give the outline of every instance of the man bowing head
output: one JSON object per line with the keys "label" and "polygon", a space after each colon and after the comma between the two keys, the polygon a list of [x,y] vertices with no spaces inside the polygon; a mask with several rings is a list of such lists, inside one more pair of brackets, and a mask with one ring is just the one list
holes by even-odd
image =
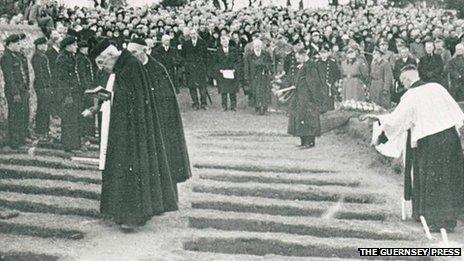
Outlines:
{"label": "man bowing head", "polygon": [[[458,105],[444,87],[437,83],[425,83],[420,80],[418,70],[414,67],[408,67],[403,69],[400,75],[400,80],[407,90],[401,99],[399,104],[392,113],[384,115],[368,115],[367,117],[378,119],[384,140],[404,142],[406,150],[405,176],[411,175],[411,168],[413,177],[405,180],[405,199],[412,198],[413,212],[413,217],[417,222],[422,215],[429,225],[432,232],[438,232],[442,227],[450,232],[455,228],[457,217],[460,213],[464,205],[464,157],[458,131],[464,122],[464,114]],[[408,187],[412,185],[412,193]]]}
{"label": "man bowing head", "polygon": [[[111,73],[106,89],[112,92],[111,100],[106,102],[110,112],[103,110],[102,137],[100,169],[103,170],[102,181],[101,204],[100,209],[102,214],[120,225],[124,231],[132,231],[135,226],[141,226],[154,215],[167,211],[177,210],[176,195],[171,179],[160,131],[158,127],[159,123],[153,113],[154,102],[150,92],[146,73],[141,62],[127,50],[120,51],[106,39],[98,44],[91,52],[91,56],[99,67]],[[104,129],[105,124],[109,127],[105,135]]]}

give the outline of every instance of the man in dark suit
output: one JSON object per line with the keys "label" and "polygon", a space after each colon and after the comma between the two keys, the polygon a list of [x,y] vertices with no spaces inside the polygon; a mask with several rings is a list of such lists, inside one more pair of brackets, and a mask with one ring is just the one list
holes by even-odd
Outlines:
{"label": "man in dark suit", "polygon": [[205,42],[199,38],[196,30],[192,29],[190,32],[190,37],[191,39],[184,44],[182,50],[182,56],[184,60],[184,64],[186,72],[186,82],[188,86],[192,100],[193,104],[193,108],[197,110],[200,108],[200,104],[198,98],[198,90],[200,95],[201,109],[207,110],[207,91],[206,87],[207,75],[207,48]]}
{"label": "man in dark suit", "polygon": [[29,81],[27,61],[24,61],[24,56],[20,53],[21,47],[21,42],[25,37],[25,35],[12,34],[5,39],[5,45],[6,49],[0,60],[0,64],[4,77],[4,91],[8,106],[8,141],[9,145],[13,150],[25,145],[28,130],[29,108]]}
{"label": "man in dark suit", "polygon": [[434,44],[431,40],[425,43],[426,55],[419,60],[418,69],[421,80],[428,82],[435,82],[441,84],[444,82],[443,75],[444,68],[444,64],[442,59],[440,55],[434,53]]}
{"label": "man in dark suit", "polygon": [[60,112],[60,107],[58,97],[58,93],[57,88],[60,88],[57,84],[57,75],[56,60],[59,54],[60,50],[60,46],[61,38],[60,34],[56,31],[52,31],[50,38],[50,43],[49,47],[45,53],[50,63],[50,69],[52,78],[51,85],[50,98],[51,96],[50,104],[50,108],[52,116],[58,116],[59,110]]}
{"label": "man in dark suit", "polygon": [[399,78],[400,76],[401,70],[407,66],[410,65],[416,66],[417,64],[416,60],[412,57],[408,48],[409,47],[404,47],[399,50],[400,58],[396,60],[393,70],[393,73],[395,81],[394,87],[395,89],[391,91],[391,101],[397,103],[399,103],[401,97],[404,93],[406,91]]}
{"label": "man in dark suit", "polygon": [[235,112],[237,105],[237,101],[236,96],[239,90],[239,82],[238,73],[240,69],[239,56],[237,50],[229,45],[230,40],[228,36],[221,36],[221,45],[218,49],[215,61],[215,77],[218,81],[218,90],[222,97],[222,106],[225,111],[228,110],[228,99],[230,99],[230,109]]}
{"label": "man in dark suit", "polygon": [[170,42],[171,39],[169,35],[163,35],[161,39],[162,44],[154,48],[151,53],[151,56],[165,66],[172,80],[177,94],[179,93],[178,77],[174,77],[177,75],[177,71],[179,63],[179,56],[178,52],[176,48],[171,47]]}
{"label": "man in dark suit", "polygon": [[57,78],[59,89],[58,96],[61,107],[60,113],[61,119],[61,141],[65,151],[70,151],[79,149],[81,145],[80,120],[81,88],[81,83],[77,69],[76,55],[77,51],[77,45],[76,38],[72,36],[67,36],[61,43],[61,51],[56,61]]}
{"label": "man in dark suit", "polygon": [[34,71],[34,89],[37,95],[37,101],[36,124],[35,132],[45,138],[49,132],[50,120],[51,113],[50,108],[50,102],[52,97],[51,90],[52,79],[50,62],[48,58],[45,53],[48,47],[47,44],[47,40],[44,36],[35,40],[34,42],[36,49],[31,61]]}

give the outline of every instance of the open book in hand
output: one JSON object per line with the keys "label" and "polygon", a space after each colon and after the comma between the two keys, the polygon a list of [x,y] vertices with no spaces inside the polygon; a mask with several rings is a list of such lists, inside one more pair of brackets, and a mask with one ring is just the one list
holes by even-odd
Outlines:
{"label": "open book in hand", "polygon": [[93,89],[89,89],[85,91],[85,94],[90,95],[96,96],[99,99],[103,100],[107,100],[111,99],[111,92],[107,90],[101,86],[99,86]]}

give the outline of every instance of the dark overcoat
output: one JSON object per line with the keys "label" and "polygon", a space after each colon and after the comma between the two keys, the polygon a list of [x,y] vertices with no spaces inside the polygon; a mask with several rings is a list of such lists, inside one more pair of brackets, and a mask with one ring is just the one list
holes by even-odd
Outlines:
{"label": "dark overcoat", "polygon": [[312,83],[318,84],[317,85],[321,86],[321,90],[323,94],[323,106],[321,109],[321,113],[326,112],[334,109],[334,103],[335,99],[334,99],[337,95],[337,89],[336,84],[341,78],[341,73],[340,68],[335,60],[330,58],[325,61],[321,59],[317,59],[315,65],[316,63],[317,76]]}
{"label": "dark overcoat", "polygon": [[176,93],[177,95],[179,92],[179,87],[178,78],[180,77],[176,77],[180,63],[180,59],[178,50],[175,48],[170,46],[167,51],[163,45],[159,45],[152,50],[151,56],[164,65],[168,72],[174,85]]}
{"label": "dark overcoat", "polygon": [[253,97],[253,102],[255,107],[267,107],[271,102],[271,78],[273,74],[273,65],[272,60],[269,54],[263,50],[259,57],[257,56],[254,51],[245,56],[245,62],[244,67],[245,71],[244,75],[247,82],[249,83]]}
{"label": "dark overcoat", "polygon": [[172,83],[172,80],[166,68],[159,62],[157,60],[150,57],[148,61],[144,66],[148,74],[152,91],[155,99],[155,103],[158,113],[163,139],[165,143],[166,153],[171,173],[172,180],[176,183],[184,182],[191,177],[190,161],[184,133],[182,120],[179,107],[176,96],[175,89]]}
{"label": "dark overcoat", "polygon": [[[24,145],[27,135],[29,115],[29,84],[28,67],[27,62],[20,53],[13,52],[8,49],[6,49],[0,60],[0,63],[4,78],[4,91],[8,106],[8,140],[11,147],[16,147]],[[19,96],[20,100],[15,102],[14,96]]]}
{"label": "dark overcoat", "polygon": [[207,48],[205,42],[199,38],[198,38],[195,46],[193,46],[192,40],[189,40],[184,43],[182,47],[182,55],[185,69],[186,77],[186,83],[188,88],[202,88],[206,87],[207,73]]}
{"label": "dark overcoat", "polygon": [[450,60],[448,68],[450,80],[450,87],[449,89],[450,93],[456,101],[464,101],[464,56],[456,56]]}
{"label": "dark overcoat", "polygon": [[58,81],[58,70],[56,66],[56,61],[58,57],[59,53],[57,50],[52,47],[49,47],[45,53],[49,60],[52,79],[51,84],[51,101],[50,107],[52,114],[57,115],[58,115],[61,105],[60,107],[60,102],[57,89],[59,88]]}
{"label": "dark overcoat", "polygon": [[36,50],[32,58],[31,62],[33,67],[34,73],[34,81],[33,85],[37,96],[36,128],[36,133],[41,134],[47,134],[49,130],[50,118],[51,112],[50,107],[50,103],[52,99],[51,86],[52,77],[51,72],[50,61],[43,51]]}
{"label": "dark overcoat", "polygon": [[323,107],[323,93],[322,89],[324,86],[315,83],[314,78],[315,80],[318,76],[316,65],[313,61],[308,61],[301,67],[295,77],[293,85],[296,87],[295,93],[292,99],[289,109],[289,115],[288,134],[299,137],[310,136],[319,136],[321,133],[320,116],[320,112]]}
{"label": "dark overcoat", "polygon": [[123,50],[114,67],[115,80],[113,88],[113,96],[109,129],[108,144],[105,167],[102,176],[101,211],[103,215],[112,218],[115,222],[120,224],[139,225],[143,224],[154,215],[167,211],[177,210],[176,196],[167,161],[164,142],[161,133],[161,128],[153,96],[150,91],[147,76],[142,64],[131,54],[127,50]]}
{"label": "dark overcoat", "polygon": [[[435,82],[441,84],[445,81],[443,77],[444,65],[443,61],[440,55],[436,54],[432,54],[434,55],[427,55],[421,58],[419,62],[418,67],[419,75],[421,79],[422,80],[426,82]],[[448,85],[443,85],[446,86]]]}
{"label": "dark overcoat", "polygon": [[[229,47],[228,54],[225,53],[223,48],[219,48],[216,55],[215,64],[215,72],[214,76],[217,80],[218,88],[219,93],[223,94],[224,93],[237,93],[239,90],[239,84],[240,80],[239,77],[241,69],[240,64],[240,60],[239,55],[237,49],[233,48],[234,47]],[[221,70],[235,70],[234,75],[234,79],[225,79],[220,71]]]}
{"label": "dark overcoat", "polygon": [[77,69],[76,55],[65,50],[63,50],[58,57],[56,61],[57,77],[57,83],[59,87],[57,90],[57,94],[60,104],[61,130],[61,141],[65,150],[72,150],[79,149],[81,144],[81,134],[80,125],[82,104],[81,102],[82,96],[81,83]]}
{"label": "dark overcoat", "polygon": [[[90,108],[94,105],[94,101],[92,97],[87,95],[83,95],[86,89],[92,89],[96,87],[95,80],[96,77],[95,72],[96,71],[90,59],[85,55],[79,52],[76,56],[77,68],[79,77],[81,84],[81,111],[86,108]],[[95,136],[95,120],[92,118],[85,118],[81,117],[81,133],[84,135]]]}

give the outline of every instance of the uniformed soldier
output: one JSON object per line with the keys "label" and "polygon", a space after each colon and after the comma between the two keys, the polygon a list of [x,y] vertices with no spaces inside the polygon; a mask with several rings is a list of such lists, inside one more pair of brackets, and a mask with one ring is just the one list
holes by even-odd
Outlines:
{"label": "uniformed soldier", "polygon": [[49,61],[50,65],[50,69],[52,77],[51,86],[51,100],[49,104],[52,116],[58,116],[60,110],[60,106],[58,98],[58,88],[59,88],[57,80],[57,73],[58,71],[56,67],[56,60],[59,54],[60,50],[60,43],[62,39],[60,35],[56,30],[51,32],[49,47],[45,53]]}
{"label": "uniformed soldier", "polygon": [[385,60],[389,62],[392,69],[396,60],[395,53],[389,50],[388,51],[389,45],[388,39],[382,38],[379,40],[379,47],[380,51],[384,53],[383,55],[384,59]]}
{"label": "uniformed soldier", "polygon": [[[77,69],[81,85],[81,110],[84,108],[88,108],[94,106],[94,102],[93,98],[83,94],[86,89],[92,89],[96,87],[95,82],[95,69],[93,65],[88,56],[89,52],[89,46],[86,41],[82,41],[78,43],[79,50],[76,56]],[[90,138],[95,138],[95,123],[94,119],[90,118],[83,118],[82,116],[81,121],[81,135]]]}
{"label": "uniformed soldier", "polygon": [[455,56],[451,60],[448,67],[450,80],[450,93],[456,101],[464,101],[464,44],[461,43],[456,45],[455,50]]}
{"label": "uniformed soldier", "polygon": [[322,88],[322,91],[324,100],[322,110],[321,112],[326,112],[334,109],[334,99],[337,94],[337,90],[336,86],[337,82],[341,79],[341,74],[340,69],[334,58],[330,58],[330,49],[331,49],[329,45],[324,45],[321,49],[319,53],[319,57],[315,61],[316,69],[318,74],[318,78],[314,80],[321,82],[319,84],[322,86],[326,86],[326,88]]}
{"label": "uniformed soldier", "polygon": [[27,60],[24,60],[24,56],[20,53],[21,47],[21,40],[25,38],[25,35],[12,34],[5,39],[5,45],[6,49],[0,60],[0,64],[4,77],[4,90],[8,108],[8,144],[13,149],[17,149],[22,146],[25,145],[28,132],[29,106],[29,81]]}
{"label": "uniformed soldier", "polygon": [[375,48],[373,54],[373,58],[371,66],[370,74],[369,95],[369,100],[374,103],[383,107],[389,109],[391,105],[390,93],[393,83],[393,75],[391,66],[389,62],[385,60],[384,54],[379,48]]}
{"label": "uniformed soldier", "polygon": [[61,43],[61,51],[56,61],[57,77],[59,89],[58,95],[61,107],[61,141],[65,151],[69,152],[80,148],[81,144],[80,121],[80,112],[81,84],[78,72],[76,59],[77,47],[76,38],[72,36],[67,36]]}
{"label": "uniformed soldier", "polygon": [[31,60],[34,72],[34,82],[33,86],[37,96],[37,110],[35,119],[36,123],[35,132],[43,138],[46,138],[49,132],[51,111],[50,103],[52,96],[51,90],[52,81],[52,77],[50,63],[49,59],[45,53],[48,49],[47,40],[45,37],[40,37],[34,41],[36,48],[35,52]]}

